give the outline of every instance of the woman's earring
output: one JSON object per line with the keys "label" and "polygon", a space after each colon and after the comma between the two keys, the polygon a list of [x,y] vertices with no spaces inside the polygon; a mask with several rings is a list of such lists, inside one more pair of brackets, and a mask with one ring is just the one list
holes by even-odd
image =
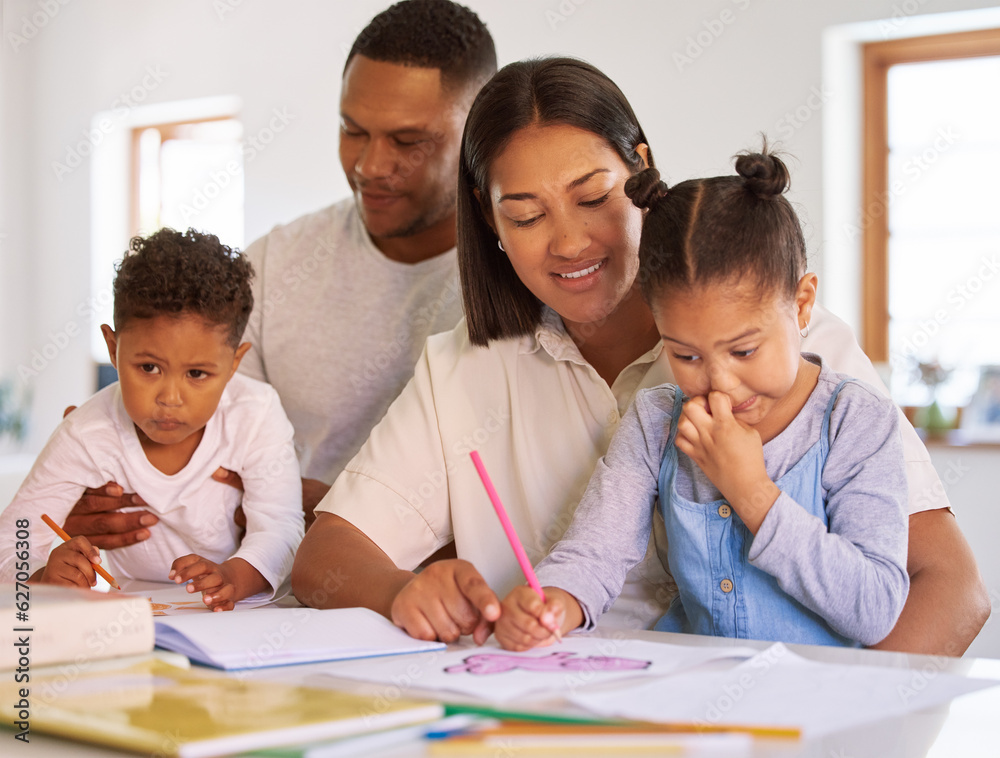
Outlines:
{"label": "woman's earring", "polygon": [[503,252],[506,252],[504,248],[500,239],[498,237],[497,244],[498,248]]}
{"label": "woman's earring", "polygon": [[807,322],[805,326],[801,329],[800,330],[800,336],[804,338],[808,336],[809,332],[809,323]]}

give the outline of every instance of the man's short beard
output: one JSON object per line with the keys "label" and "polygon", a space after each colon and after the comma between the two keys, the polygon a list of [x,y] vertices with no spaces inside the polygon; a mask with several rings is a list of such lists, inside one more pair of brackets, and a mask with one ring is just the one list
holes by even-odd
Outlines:
{"label": "man's short beard", "polygon": [[384,239],[396,239],[414,236],[427,230],[448,216],[451,209],[456,208],[457,191],[451,194],[448,205],[443,206],[443,211],[433,216],[429,213],[424,213],[419,215],[406,225],[390,231],[380,236]]}

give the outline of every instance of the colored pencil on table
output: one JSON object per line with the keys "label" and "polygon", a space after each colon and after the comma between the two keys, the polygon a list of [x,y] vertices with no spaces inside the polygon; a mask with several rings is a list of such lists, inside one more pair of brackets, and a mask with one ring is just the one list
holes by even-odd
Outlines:
{"label": "colored pencil on table", "polygon": [[[57,535],[65,541],[68,541],[72,538],[46,514],[42,514],[41,518]],[[96,572],[112,586],[116,589],[121,590],[115,579],[104,568],[97,564],[92,564]]]}
{"label": "colored pencil on table", "polygon": [[[470,456],[487,493],[513,551],[530,587],[536,592],[543,602],[546,602],[546,597],[519,538],[513,526],[494,486],[477,451],[470,451]],[[561,642],[561,634],[557,630],[552,633]]]}
{"label": "colored pencil on table", "polygon": [[597,734],[615,732],[620,734],[635,733],[706,733],[711,734],[746,733],[756,737],[783,738],[797,739],[801,737],[801,728],[786,726],[715,724],[687,722],[649,722],[603,718],[599,717],[500,708],[478,704],[455,704],[445,704],[445,714],[450,715],[464,713],[499,719],[505,722],[498,728],[488,728],[480,732],[480,736],[496,736],[501,730],[509,736],[535,734]]}
{"label": "colored pencil on table", "polygon": [[496,727],[488,727],[467,736],[477,738],[542,736],[547,737],[574,736],[677,734],[708,734],[745,733],[757,736],[777,738],[800,738],[801,730],[795,727],[785,727],[761,725],[704,724],[691,722],[637,722],[633,721],[616,724],[575,724],[534,722],[506,723]]}

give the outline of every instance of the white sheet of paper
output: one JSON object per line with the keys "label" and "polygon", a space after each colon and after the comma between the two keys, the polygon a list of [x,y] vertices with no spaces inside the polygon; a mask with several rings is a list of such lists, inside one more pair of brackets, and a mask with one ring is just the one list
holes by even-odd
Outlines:
{"label": "white sheet of paper", "polygon": [[744,660],[755,654],[755,650],[744,647],[697,647],[608,638],[578,636],[565,638],[562,643],[519,653],[502,650],[492,639],[482,648],[467,642],[451,646],[446,650],[401,658],[335,663],[325,670],[329,675],[385,684],[397,687],[453,691],[495,702],[503,702],[529,694],[553,693],[567,696],[588,685],[636,677],[661,676],[710,661],[729,658]]}
{"label": "white sheet of paper", "polygon": [[684,672],[658,680],[601,692],[581,692],[571,697],[572,702],[599,715],[656,721],[798,727],[807,738],[825,735],[857,725],[940,705],[964,694],[1000,684],[997,680],[973,679],[936,671],[823,663],[801,658],[779,643],[733,668],[721,671]]}

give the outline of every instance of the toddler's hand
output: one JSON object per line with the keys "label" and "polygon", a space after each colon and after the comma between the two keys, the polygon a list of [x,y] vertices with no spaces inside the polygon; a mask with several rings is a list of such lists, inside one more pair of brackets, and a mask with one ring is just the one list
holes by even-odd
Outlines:
{"label": "toddler's hand", "polygon": [[43,583],[90,588],[96,584],[96,574],[93,563],[100,562],[100,551],[90,543],[85,536],[77,536],[56,547],[50,554],[48,561],[37,580]]}
{"label": "toddler's hand", "polygon": [[579,626],[583,618],[582,610],[574,597],[561,589],[549,587],[544,588],[546,599],[545,604],[535,591],[526,586],[520,586],[511,591],[503,601],[501,615],[495,626],[495,637],[504,649],[519,651],[552,644],[557,639],[556,634],[561,635]]}
{"label": "toddler's hand", "polygon": [[187,587],[188,592],[202,591],[203,601],[212,611],[232,610],[237,600],[234,580],[231,576],[226,563],[217,564],[196,554],[190,554],[176,559],[172,565],[168,578],[179,584],[191,580]]}

